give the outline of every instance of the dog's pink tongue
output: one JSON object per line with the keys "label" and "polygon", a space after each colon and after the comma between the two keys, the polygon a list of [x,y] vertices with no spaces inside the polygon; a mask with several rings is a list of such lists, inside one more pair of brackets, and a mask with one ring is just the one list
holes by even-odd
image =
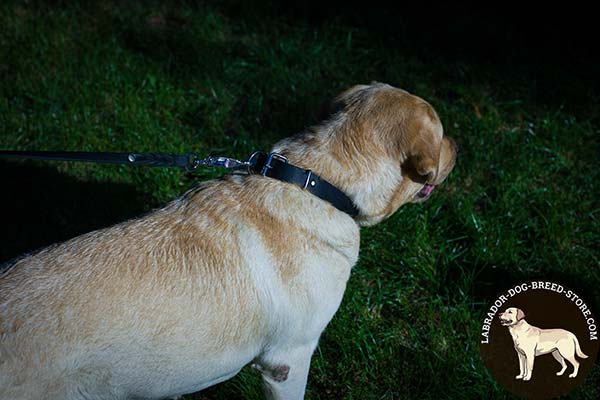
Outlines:
{"label": "dog's pink tongue", "polygon": [[435,187],[434,185],[426,184],[425,185],[421,190],[419,193],[419,197],[428,197],[433,191]]}

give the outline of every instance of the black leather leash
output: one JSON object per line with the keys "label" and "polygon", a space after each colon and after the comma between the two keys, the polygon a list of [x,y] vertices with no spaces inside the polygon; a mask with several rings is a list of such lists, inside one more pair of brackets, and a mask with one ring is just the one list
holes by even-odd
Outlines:
{"label": "black leather leash", "polygon": [[339,189],[314,173],[309,169],[303,169],[289,163],[287,158],[277,153],[254,152],[246,162],[226,157],[208,157],[201,160],[195,153],[187,153],[183,155],[148,153],[79,152],[29,151],[0,151],[0,158],[87,162],[98,163],[121,164],[141,166],[179,167],[191,172],[200,166],[217,167],[223,167],[233,169],[246,169],[250,172],[297,185],[303,189],[328,202],[341,211],[355,217],[359,212],[348,196]]}
{"label": "black leather leash", "polygon": [[160,154],[148,153],[127,153],[105,152],[80,152],[58,151],[0,151],[0,158],[27,159],[61,161],[71,161],[97,163],[122,164],[141,166],[182,167],[189,171],[193,169],[194,162],[197,158],[192,152],[185,155]]}

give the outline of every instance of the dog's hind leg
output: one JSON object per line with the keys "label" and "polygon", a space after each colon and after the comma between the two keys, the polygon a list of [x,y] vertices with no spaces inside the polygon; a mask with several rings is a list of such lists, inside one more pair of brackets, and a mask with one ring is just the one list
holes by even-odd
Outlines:
{"label": "dog's hind leg", "polygon": [[577,376],[579,367],[579,363],[574,356],[570,356],[572,357],[564,357],[573,365],[574,369],[573,373],[569,374],[569,378],[574,378]]}
{"label": "dog's hind leg", "polygon": [[556,375],[559,376],[563,375],[566,369],[567,369],[567,365],[564,360],[564,359],[558,350],[554,350],[552,353],[552,355],[561,365],[562,369],[558,372],[557,371]]}
{"label": "dog's hind leg", "polygon": [[574,371],[570,374],[569,373],[569,378],[574,378],[578,375],[579,363],[575,356],[575,344],[571,338],[565,338],[567,339],[562,339],[557,342],[557,351],[559,351],[561,356],[569,362],[574,367]]}
{"label": "dog's hind leg", "polygon": [[574,369],[574,370],[570,375],[569,373],[569,378],[574,378],[577,376],[579,367],[579,362],[576,358],[574,353],[570,353],[572,354],[566,355],[563,354],[563,357],[573,365]]}

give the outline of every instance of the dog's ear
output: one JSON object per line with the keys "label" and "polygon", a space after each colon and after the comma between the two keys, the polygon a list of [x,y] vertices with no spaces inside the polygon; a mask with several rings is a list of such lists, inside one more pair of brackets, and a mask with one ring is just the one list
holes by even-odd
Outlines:
{"label": "dog's ear", "polygon": [[409,125],[404,140],[408,142],[404,144],[407,158],[407,160],[414,171],[426,182],[432,182],[437,178],[440,155],[442,148],[442,134],[439,130],[441,126],[437,122],[439,119],[431,107],[426,104],[416,106],[416,116]]}
{"label": "dog's ear", "polygon": [[523,311],[519,308],[517,310],[517,321],[519,321],[525,318],[525,315]]}
{"label": "dog's ear", "polygon": [[420,175],[425,182],[431,182],[435,180],[438,170],[439,148],[435,143],[431,143],[432,141],[427,140],[427,135],[422,136],[420,134],[411,145],[408,154],[408,160],[418,175]]}

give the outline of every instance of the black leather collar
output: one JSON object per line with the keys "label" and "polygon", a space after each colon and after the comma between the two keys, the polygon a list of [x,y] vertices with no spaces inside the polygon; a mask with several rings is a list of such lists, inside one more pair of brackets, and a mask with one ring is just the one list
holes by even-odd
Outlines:
{"label": "black leather collar", "polygon": [[277,153],[268,153],[262,152],[256,152],[249,158],[249,171],[282,181],[294,184],[308,191],[314,195],[330,203],[339,210],[344,212],[354,218],[359,212],[348,196],[339,189],[314,173],[309,169],[303,169],[293,165],[288,162],[287,158]]}

